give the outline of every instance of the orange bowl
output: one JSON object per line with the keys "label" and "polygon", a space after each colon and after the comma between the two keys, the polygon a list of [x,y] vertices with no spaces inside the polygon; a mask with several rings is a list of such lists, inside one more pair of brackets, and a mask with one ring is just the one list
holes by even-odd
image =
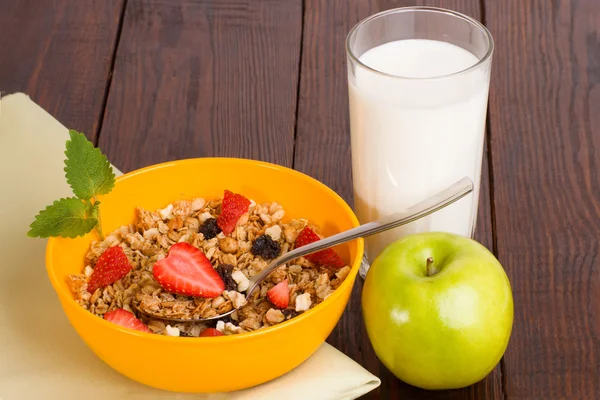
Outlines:
{"label": "orange bowl", "polygon": [[[74,239],[52,238],[48,242],[46,256],[47,273],[70,322],[80,336],[97,356],[113,368],[129,378],[156,388],[181,392],[224,392],[247,388],[269,381],[290,371],[312,355],[329,335],[341,316],[350,296],[363,254],[363,240],[359,239],[335,248],[351,267],[351,272],[338,289],[324,301],[293,319],[274,326],[238,335],[201,338],[183,338],[149,334],[127,329],[99,318],[77,304],[66,283],[67,275],[81,273],[84,267],[84,256],[96,235],[91,233],[83,237]],[[107,233],[133,221],[136,206],[154,210],[180,199],[197,197],[212,198],[222,196],[224,188],[239,193],[258,202],[276,201],[284,206],[287,218],[306,218],[318,225],[326,236],[358,226],[358,221],[351,209],[335,192],[316,180],[291,169],[258,161],[223,158],[203,158],[164,163],[132,172],[119,177],[113,191],[100,199],[103,231]]]}

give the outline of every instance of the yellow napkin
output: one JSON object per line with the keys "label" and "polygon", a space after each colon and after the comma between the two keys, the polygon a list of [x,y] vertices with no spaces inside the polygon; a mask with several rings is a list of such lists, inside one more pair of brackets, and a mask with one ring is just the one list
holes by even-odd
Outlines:
{"label": "yellow napkin", "polygon": [[47,278],[44,264],[45,240],[26,238],[29,225],[38,211],[56,199],[71,195],[71,191],[66,183],[63,170],[64,148],[68,135],[67,129],[27,97],[19,93],[0,99],[0,260],[0,400],[107,399],[116,400],[159,399],[188,399],[192,400],[217,399],[312,399],[354,399],[378,387],[381,381],[345,355],[326,343],[307,361],[286,375],[263,385],[234,393],[203,395],[178,394],[157,390],[137,383],[117,373],[98,359],[72,329]]}

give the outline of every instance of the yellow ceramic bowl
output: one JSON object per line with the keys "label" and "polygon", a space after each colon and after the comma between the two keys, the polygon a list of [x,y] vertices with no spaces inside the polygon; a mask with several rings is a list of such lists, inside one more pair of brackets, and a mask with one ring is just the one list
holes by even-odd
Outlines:
{"label": "yellow ceramic bowl", "polygon": [[[338,321],[348,301],[363,253],[363,242],[359,239],[336,248],[351,267],[351,272],[339,288],[322,303],[295,318],[275,326],[239,335],[203,338],[178,338],[143,333],[123,328],[93,315],[75,303],[65,280],[69,274],[81,273],[84,266],[84,256],[95,235],[90,234],[76,239],[53,238],[48,241],[46,260],[49,278],[72,325],[95,354],[120,373],[141,383],[166,390],[186,392],[217,392],[238,390],[263,383],[285,374],[306,360],[326,339]],[[112,192],[101,199],[102,229],[107,233],[133,221],[135,208],[158,209],[176,200],[197,197],[211,198],[221,196],[225,188],[242,194],[258,202],[276,201],[284,206],[287,218],[306,218],[319,225],[326,236],[357,226],[358,221],[351,209],[337,194],[321,183],[301,173],[279,166],[250,160],[217,158],[206,158],[177,161],[152,166],[119,177]]]}

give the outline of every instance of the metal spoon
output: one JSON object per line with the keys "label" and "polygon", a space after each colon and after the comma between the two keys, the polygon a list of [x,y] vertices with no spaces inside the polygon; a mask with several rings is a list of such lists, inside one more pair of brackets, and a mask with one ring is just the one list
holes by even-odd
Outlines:
{"label": "metal spoon", "polygon": [[[264,279],[276,268],[297,258],[343,243],[359,238],[368,236],[404,225],[431,214],[457,201],[473,191],[473,184],[470,178],[465,177],[447,188],[410,208],[406,211],[392,214],[377,221],[367,223],[293,250],[281,256],[274,260],[258,274],[250,278],[250,284],[246,293],[246,300],[250,297]],[[179,319],[156,315],[141,310],[133,305],[141,313],[162,320],[181,322],[199,322],[223,318],[237,310],[234,309],[226,313],[206,318],[190,319]]]}

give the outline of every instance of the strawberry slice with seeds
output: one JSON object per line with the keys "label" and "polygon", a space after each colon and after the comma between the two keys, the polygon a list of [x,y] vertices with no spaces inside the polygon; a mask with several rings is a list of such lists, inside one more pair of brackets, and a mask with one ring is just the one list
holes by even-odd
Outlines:
{"label": "strawberry slice with seeds", "polygon": [[93,294],[98,288],[102,288],[109,285],[126,276],[132,268],[131,264],[128,259],[123,250],[120,246],[115,246],[107,249],[101,254],[89,279],[88,284],[88,292]]}
{"label": "strawberry slice with seeds", "polygon": [[[327,266],[337,268],[341,268],[345,266],[344,262],[338,254],[332,249],[325,249],[318,252],[304,256],[305,258],[314,263],[323,266]],[[308,244],[312,243],[321,239],[310,227],[306,226],[298,235],[295,243],[295,247],[298,248]]]}
{"label": "strawberry slice with seeds", "polygon": [[281,309],[287,308],[289,304],[289,293],[288,280],[286,279],[276,285],[267,292],[267,297],[270,302],[277,307]]}
{"label": "strawberry slice with seeds", "polygon": [[106,320],[124,327],[140,331],[142,332],[153,333],[143,322],[136,318],[134,314],[124,309],[120,308],[104,314],[104,319]]}
{"label": "strawberry slice with seeds", "polygon": [[223,336],[223,333],[222,333],[218,330],[214,328],[206,328],[201,332],[199,336],[202,337],[208,337]]}
{"label": "strawberry slice with seeds", "polygon": [[237,223],[241,216],[247,212],[251,203],[250,200],[239,194],[235,194],[228,190],[225,190],[222,205],[221,213],[217,219],[217,225],[225,235],[229,235],[235,228]]}
{"label": "strawberry slice with seeds", "polygon": [[219,296],[226,287],[221,277],[201,250],[186,242],[173,244],[170,249],[168,255],[164,258],[156,262],[153,268],[153,274],[154,278],[163,288],[172,293],[196,297],[213,298]]}

